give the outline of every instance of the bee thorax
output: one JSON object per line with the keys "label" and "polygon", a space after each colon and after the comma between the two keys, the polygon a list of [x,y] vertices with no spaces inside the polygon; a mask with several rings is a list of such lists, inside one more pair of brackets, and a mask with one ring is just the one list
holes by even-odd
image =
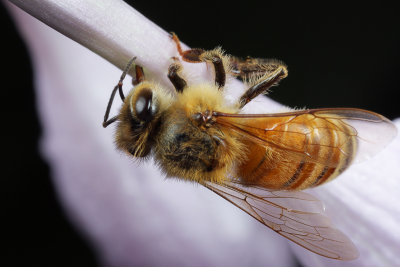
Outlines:
{"label": "bee thorax", "polygon": [[208,128],[215,124],[215,117],[213,117],[213,112],[208,110],[207,110],[203,112],[199,112],[192,115],[192,119],[196,122],[199,127],[203,129],[206,128]]}
{"label": "bee thorax", "polygon": [[224,134],[214,126],[214,118],[211,111],[196,112],[192,115],[187,117],[182,110],[176,109],[163,117],[163,123],[157,135],[155,150],[155,157],[162,170],[170,177],[175,177],[198,182],[207,181],[220,182],[225,179],[228,171],[232,170],[234,162],[237,162],[236,153],[232,156],[232,146],[237,147],[232,144],[233,139],[230,135]]}

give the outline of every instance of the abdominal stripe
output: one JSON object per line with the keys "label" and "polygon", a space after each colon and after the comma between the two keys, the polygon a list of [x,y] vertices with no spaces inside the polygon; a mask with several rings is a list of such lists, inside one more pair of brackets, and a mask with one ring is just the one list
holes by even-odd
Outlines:
{"label": "abdominal stripe", "polygon": [[354,140],[354,136],[347,141],[346,154],[347,152],[347,154],[345,159],[341,161],[343,161],[342,167],[341,165],[338,171],[338,174],[342,173],[351,163],[354,157],[354,153],[357,145],[356,140]]}
{"label": "abdominal stripe", "polygon": [[[327,166],[326,164],[320,174],[316,177],[315,181],[313,182],[311,186],[316,186],[322,183],[323,183],[332,175],[336,168],[329,168],[328,164]],[[329,138],[331,145],[334,146],[336,145],[336,137],[337,135],[332,133],[331,131],[327,131],[326,133],[329,134]],[[328,155],[326,159],[326,163],[330,163],[334,158],[334,155],[338,153],[333,149],[332,150]],[[327,139],[328,137],[328,136],[326,137]]]}
{"label": "abdominal stripe", "polygon": [[[329,167],[327,166],[325,166],[322,171],[317,177],[313,183],[312,186],[318,185],[326,180],[327,177],[328,179],[332,173],[332,172],[329,173],[325,178],[325,179],[321,180],[325,175],[329,169]],[[332,168],[333,170],[335,169],[333,168]]]}
{"label": "abdominal stripe", "polygon": [[255,183],[261,179],[265,177],[266,177],[266,171],[265,167],[262,171],[258,172],[258,170],[262,167],[265,162],[267,158],[267,157],[266,153],[264,153],[262,158],[257,165],[257,166],[252,169],[251,173],[252,177],[254,174],[254,177],[252,178],[252,182]]}
{"label": "abdominal stripe", "polygon": [[288,187],[294,182],[295,182],[301,173],[305,165],[305,162],[303,161],[301,161],[292,177],[283,185],[283,188],[287,188]]}
{"label": "abdominal stripe", "polygon": [[252,174],[255,172],[262,166],[266,159],[266,154],[264,154],[262,159],[261,159],[258,164],[254,169],[253,167]]}

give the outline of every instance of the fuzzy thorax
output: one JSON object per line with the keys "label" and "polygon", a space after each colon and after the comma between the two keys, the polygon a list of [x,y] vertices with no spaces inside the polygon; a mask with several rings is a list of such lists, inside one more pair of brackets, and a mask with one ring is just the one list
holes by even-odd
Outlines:
{"label": "fuzzy thorax", "polygon": [[178,95],[177,106],[176,108],[182,108],[186,113],[188,117],[196,113],[200,113],[206,111],[215,111],[229,113],[238,113],[238,109],[236,107],[227,105],[223,94],[221,90],[219,90],[217,86],[206,83],[193,86],[186,88],[184,92]]}
{"label": "fuzzy thorax", "polygon": [[185,180],[200,182],[209,181],[220,183],[226,180],[229,175],[234,175],[237,164],[243,161],[246,150],[243,145],[238,134],[230,129],[224,128],[217,124],[212,124],[206,127],[200,127],[193,115],[210,111],[237,113],[237,109],[226,105],[223,94],[214,86],[207,84],[202,84],[196,86],[185,88],[184,92],[178,95],[176,102],[171,105],[164,113],[162,117],[163,121],[159,131],[155,148],[155,157],[162,170],[170,177],[176,177]]}

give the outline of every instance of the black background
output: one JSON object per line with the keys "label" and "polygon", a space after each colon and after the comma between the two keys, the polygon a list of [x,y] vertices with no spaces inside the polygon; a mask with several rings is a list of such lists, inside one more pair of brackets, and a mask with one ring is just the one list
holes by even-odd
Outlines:
{"label": "black background", "polygon": [[[228,53],[243,57],[248,56],[274,58],[284,61],[289,66],[289,77],[273,90],[270,97],[290,107],[356,107],[375,111],[392,119],[400,116],[400,110],[397,103],[400,36],[398,16],[394,7],[374,2],[374,6],[342,6],[338,5],[312,6],[270,3],[261,5],[247,1],[231,4],[227,1],[178,3],[164,2],[159,3],[128,1],[140,12],[168,31],[175,31],[182,41],[191,46],[209,49],[221,44]],[[96,266],[96,260],[90,247],[69,223],[60,207],[53,189],[48,167],[38,153],[38,142],[41,131],[35,108],[35,93],[32,86],[32,73],[29,56],[5,9],[1,5],[3,68],[1,98],[1,133],[3,162],[2,167],[1,189],[3,198],[2,217],[3,230],[2,239],[5,249],[1,260],[11,266]]]}

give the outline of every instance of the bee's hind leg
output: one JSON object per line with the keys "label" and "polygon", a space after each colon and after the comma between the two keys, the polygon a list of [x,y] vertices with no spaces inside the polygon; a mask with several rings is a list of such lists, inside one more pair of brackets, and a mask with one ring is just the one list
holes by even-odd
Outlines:
{"label": "bee's hind leg", "polygon": [[225,59],[223,54],[221,50],[217,48],[213,50],[207,51],[199,48],[195,48],[183,51],[181,47],[180,42],[176,34],[172,33],[171,39],[176,43],[177,50],[184,61],[192,63],[200,63],[205,62],[213,64],[215,72],[215,84],[219,87],[217,88],[221,88],[225,85],[226,79],[226,73],[224,65],[224,61]]}
{"label": "bee's hind leg", "polygon": [[231,58],[232,72],[247,82],[250,86],[242,96],[239,100],[239,107],[242,108],[253,99],[257,96],[263,93],[267,93],[269,88],[278,84],[279,81],[288,76],[287,68],[285,64],[281,62],[276,60],[262,59],[255,59],[249,58],[245,60],[241,60],[236,58]]}

